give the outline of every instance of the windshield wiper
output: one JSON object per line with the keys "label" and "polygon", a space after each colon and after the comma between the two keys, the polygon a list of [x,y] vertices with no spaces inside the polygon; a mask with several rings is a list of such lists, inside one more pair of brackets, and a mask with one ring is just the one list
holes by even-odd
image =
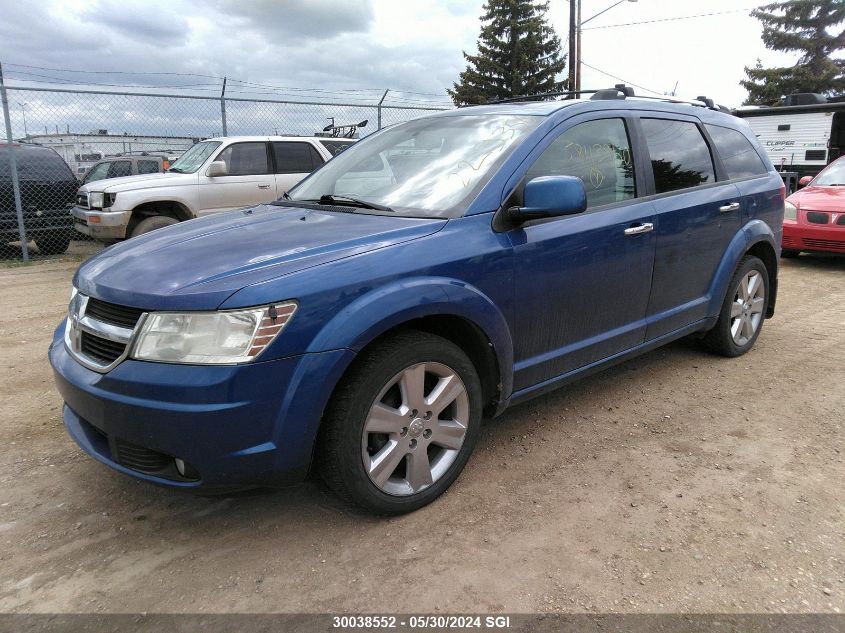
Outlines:
{"label": "windshield wiper", "polygon": [[167,172],[182,173],[186,173],[181,169],[177,167],[170,167],[167,171]]}
{"label": "windshield wiper", "polygon": [[347,196],[328,194],[324,194],[319,199],[320,204],[333,204],[342,206],[345,205],[368,209],[390,212],[395,212],[391,207]]}

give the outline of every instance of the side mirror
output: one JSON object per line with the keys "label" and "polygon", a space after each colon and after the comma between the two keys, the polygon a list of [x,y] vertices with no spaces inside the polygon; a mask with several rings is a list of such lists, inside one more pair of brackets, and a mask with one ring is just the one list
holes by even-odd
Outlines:
{"label": "side mirror", "polygon": [[813,180],[813,176],[804,176],[799,179],[798,184],[798,189],[802,188],[806,186]]}
{"label": "side mirror", "polygon": [[507,210],[508,219],[513,223],[520,224],[529,220],[578,214],[584,211],[587,205],[585,188],[581,179],[573,176],[542,176],[530,180],[524,187],[522,207],[512,207]]}
{"label": "side mirror", "polygon": [[226,176],[228,172],[227,164],[223,161],[213,161],[209,166],[206,173],[207,177],[213,177]]}

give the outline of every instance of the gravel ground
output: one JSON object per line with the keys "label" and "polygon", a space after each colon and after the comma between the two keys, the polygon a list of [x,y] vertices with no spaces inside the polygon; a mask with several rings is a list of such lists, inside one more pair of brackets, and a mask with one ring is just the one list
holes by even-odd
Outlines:
{"label": "gravel ground", "polygon": [[838,612],[845,609],[845,469],[842,433],[845,420],[845,258],[804,257],[783,262],[778,315],[767,323],[753,352],[734,361],[708,356],[686,341],[661,349],[518,408],[487,424],[468,468],[448,493],[432,505],[409,516],[388,520],[362,515],[340,503],[315,480],[290,489],[219,498],[202,498],[151,487],[114,473],[85,456],[65,434],[46,353],[52,330],[64,311],[76,260],[43,261],[28,267],[0,267],[2,361],[0,423],[0,612],[536,612]]}

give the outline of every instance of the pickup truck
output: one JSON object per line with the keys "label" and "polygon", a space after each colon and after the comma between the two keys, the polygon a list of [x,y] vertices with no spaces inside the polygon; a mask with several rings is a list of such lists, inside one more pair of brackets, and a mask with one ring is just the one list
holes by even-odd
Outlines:
{"label": "pickup truck", "polygon": [[338,143],[352,144],[352,139],[276,136],[245,136],[208,139],[197,143],[180,156],[165,173],[154,173],[96,181],[85,184],[78,191],[75,205],[71,210],[76,230],[97,240],[111,242],[142,234],[161,227],[212,213],[270,202],[277,199],[306,176],[340,151]]}

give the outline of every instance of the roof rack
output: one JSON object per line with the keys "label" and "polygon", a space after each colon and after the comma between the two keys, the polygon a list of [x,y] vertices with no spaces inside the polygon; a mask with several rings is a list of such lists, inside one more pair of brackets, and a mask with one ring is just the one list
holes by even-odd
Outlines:
{"label": "roof rack", "polygon": [[581,95],[592,95],[589,100],[623,100],[629,97],[640,99],[661,101],[671,103],[681,103],[726,112],[731,111],[724,106],[715,104],[713,100],[705,96],[699,96],[694,100],[688,100],[667,96],[646,96],[636,95],[632,87],[621,84],[617,84],[611,88],[590,90],[551,92],[532,95],[525,95],[492,101],[488,101],[485,105],[491,105],[521,102],[563,97],[564,100],[577,98]]}

